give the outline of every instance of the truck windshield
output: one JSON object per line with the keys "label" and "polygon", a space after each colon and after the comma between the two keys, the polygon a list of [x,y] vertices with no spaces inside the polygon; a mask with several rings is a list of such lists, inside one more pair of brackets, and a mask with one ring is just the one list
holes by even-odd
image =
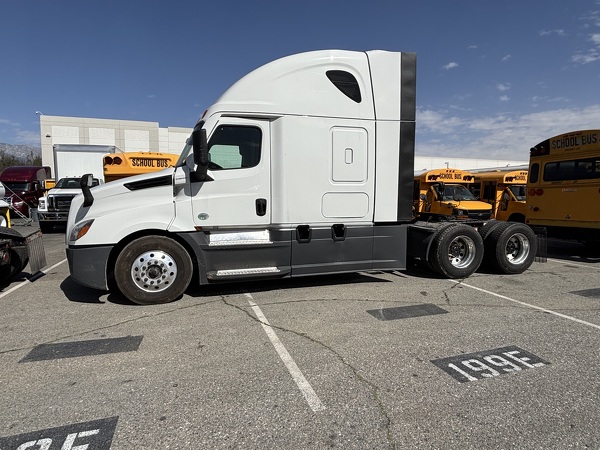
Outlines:
{"label": "truck windshield", "polygon": [[29,190],[29,183],[25,182],[2,182],[7,189],[13,191],[25,191]]}
{"label": "truck windshield", "polygon": [[177,167],[185,165],[186,160],[190,153],[191,153],[192,149],[191,137],[187,139],[186,144],[183,149],[175,165]]}
{"label": "truck windshield", "polygon": [[[186,143],[175,165],[177,167],[185,165],[187,157],[192,153],[193,145],[192,136],[190,135],[186,141]],[[203,128],[205,122],[201,119],[195,126],[194,130],[198,130]]]}

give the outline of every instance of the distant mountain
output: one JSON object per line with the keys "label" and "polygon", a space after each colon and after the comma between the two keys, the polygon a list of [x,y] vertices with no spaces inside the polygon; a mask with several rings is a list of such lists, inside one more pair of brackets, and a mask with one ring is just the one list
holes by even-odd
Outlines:
{"label": "distant mountain", "polygon": [[0,154],[7,156],[12,156],[15,158],[24,162],[32,157],[41,157],[41,148],[39,147],[28,145],[16,145],[10,144],[0,143]]}

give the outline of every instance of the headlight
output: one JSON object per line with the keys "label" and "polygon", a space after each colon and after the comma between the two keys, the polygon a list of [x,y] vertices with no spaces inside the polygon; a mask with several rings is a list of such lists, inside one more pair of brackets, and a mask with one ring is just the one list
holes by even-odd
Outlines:
{"label": "headlight", "polygon": [[76,241],[82,237],[88,232],[92,225],[95,219],[91,219],[80,222],[74,226],[70,233],[69,237],[69,241]]}
{"label": "headlight", "polygon": [[39,201],[38,205],[38,209],[46,210],[46,199],[44,198],[40,198]]}

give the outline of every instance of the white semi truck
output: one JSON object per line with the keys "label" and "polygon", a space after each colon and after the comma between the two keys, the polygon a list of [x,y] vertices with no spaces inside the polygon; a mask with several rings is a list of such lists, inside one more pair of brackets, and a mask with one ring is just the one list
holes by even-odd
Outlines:
{"label": "white semi truck", "polygon": [[297,54],[277,60],[252,71],[228,89],[200,118],[175,168],[116,181],[90,189],[92,176],[82,178],[83,193],[73,200],[66,230],[67,252],[72,280],[101,290],[116,289],[133,302],[146,305],[176,300],[192,282],[201,285],[225,281],[291,277],[361,271],[406,269],[407,257],[420,259],[444,277],[464,278],[476,271],[484,259],[503,273],[521,273],[532,264],[536,250],[536,236],[527,225],[499,223],[420,222],[413,219],[412,206],[414,164],[416,54],[379,51],[363,52],[329,50]]}

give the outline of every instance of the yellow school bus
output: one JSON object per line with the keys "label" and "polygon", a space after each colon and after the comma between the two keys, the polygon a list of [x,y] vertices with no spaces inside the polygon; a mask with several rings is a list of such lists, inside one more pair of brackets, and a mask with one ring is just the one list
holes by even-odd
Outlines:
{"label": "yellow school bus", "polygon": [[527,192],[526,223],[532,226],[541,226],[546,228],[549,236],[574,239],[586,242],[600,243],[600,130],[582,130],[563,134],[548,139],[531,148]]}
{"label": "yellow school bus", "polygon": [[495,218],[502,221],[525,222],[526,198],[527,168],[523,167],[521,171],[514,168],[490,169],[478,172],[474,171],[474,183],[470,189],[476,197],[492,205],[492,210]]}
{"label": "yellow school bus", "polygon": [[492,216],[492,206],[477,199],[468,188],[474,181],[474,175],[468,171],[452,168],[442,168],[414,174],[413,207],[416,217],[425,220],[489,220]]}
{"label": "yellow school bus", "polygon": [[105,182],[113,181],[125,177],[157,171],[166,168],[174,166],[179,156],[176,154],[153,152],[122,152],[118,153],[107,154],[103,156],[103,169]]}

